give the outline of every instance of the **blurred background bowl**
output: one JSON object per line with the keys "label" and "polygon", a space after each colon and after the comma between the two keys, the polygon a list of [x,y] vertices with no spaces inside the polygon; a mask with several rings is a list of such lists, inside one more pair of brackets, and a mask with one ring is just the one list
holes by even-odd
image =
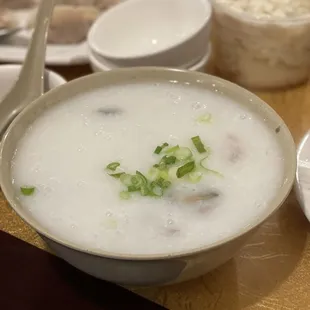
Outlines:
{"label": "blurred background bowl", "polygon": [[152,66],[180,67],[196,62],[204,56],[209,39],[211,19],[211,5],[208,0],[130,0],[122,3],[110,9],[102,14],[95,22],[92,26],[88,35],[88,44],[91,51],[98,58],[102,58],[110,62],[119,67]]}
{"label": "blurred background bowl", "polygon": [[253,89],[267,89],[288,87],[303,83],[309,78],[310,72],[310,42],[309,38],[310,28],[310,14],[293,17],[285,14],[285,8],[288,5],[283,2],[283,11],[278,12],[274,12],[274,15],[268,16],[256,8],[255,13],[251,13],[242,11],[229,5],[217,0],[211,0],[213,8],[212,40],[217,74],[242,86]]}
{"label": "blurred background bowl", "polygon": [[[6,94],[10,91],[14,84],[17,80],[22,66],[17,64],[7,64],[3,65],[0,65],[0,100],[2,100]],[[45,92],[46,92],[50,90],[67,82],[66,81],[63,77],[56,73],[52,71],[46,69],[45,74]]]}
{"label": "blurred background bowl", "polygon": [[[89,50],[89,55],[88,55],[90,63],[91,69],[92,67],[93,72],[98,72],[109,71],[111,70],[121,68],[108,61],[103,59],[102,57],[100,58],[95,54],[90,51]],[[189,64],[188,66],[184,66],[178,69],[185,69],[190,71],[194,71],[205,72],[208,65],[210,61],[212,48],[211,49],[211,45],[210,44],[206,52],[206,49],[205,52],[202,58],[198,59],[195,63]]]}

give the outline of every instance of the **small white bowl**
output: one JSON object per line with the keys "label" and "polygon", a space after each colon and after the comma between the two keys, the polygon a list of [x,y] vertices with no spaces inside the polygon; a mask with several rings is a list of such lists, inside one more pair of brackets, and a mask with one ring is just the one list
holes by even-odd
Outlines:
{"label": "small white bowl", "polygon": [[[89,55],[88,55],[90,63],[91,69],[92,67],[93,72],[98,72],[109,71],[111,70],[121,68],[114,65],[110,62],[106,60],[104,62],[102,58],[98,59],[98,58],[95,54],[90,51],[89,50]],[[207,65],[209,61],[211,54],[211,46],[210,46],[207,51],[201,59],[193,65],[189,67],[184,68],[182,68],[187,70],[192,71],[204,72]]]}
{"label": "small white bowl", "polygon": [[114,63],[117,67],[155,66],[181,67],[203,57],[209,39],[212,8],[208,0],[130,0],[122,3],[105,12],[95,21],[90,30],[88,36],[88,43],[89,47],[94,54],[107,60]]}
{"label": "small white bowl", "polygon": [[296,195],[299,203],[306,217],[310,222],[310,131],[308,131],[303,138],[300,143],[297,150],[297,166],[295,186],[294,185]]}
{"label": "small white bowl", "polygon": [[[7,64],[5,65],[0,65],[0,102],[2,98],[3,99],[17,80],[21,69],[22,67],[21,65],[13,64]],[[48,78],[46,84],[48,87],[47,91],[63,84],[67,82],[66,81],[63,77],[56,73],[52,71],[48,70],[46,70],[46,75]]]}

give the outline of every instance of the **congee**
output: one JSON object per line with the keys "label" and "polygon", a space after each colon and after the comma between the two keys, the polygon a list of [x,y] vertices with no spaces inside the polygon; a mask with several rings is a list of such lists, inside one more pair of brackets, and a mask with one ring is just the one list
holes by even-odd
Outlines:
{"label": "congee", "polygon": [[33,122],[19,142],[12,162],[13,182],[18,198],[25,209],[51,234],[85,249],[107,251],[116,254],[170,254],[210,245],[235,234],[252,224],[265,211],[283,181],[284,158],[276,137],[280,128],[269,128],[264,120],[250,109],[234,101],[217,89],[209,90],[197,83],[147,81],[113,85],[82,94],[60,104],[53,105]]}

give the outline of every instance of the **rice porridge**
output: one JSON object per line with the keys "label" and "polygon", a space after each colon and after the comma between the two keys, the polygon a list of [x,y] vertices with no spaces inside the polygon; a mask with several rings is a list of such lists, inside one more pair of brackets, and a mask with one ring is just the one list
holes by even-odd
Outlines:
{"label": "rice porridge", "polygon": [[199,85],[188,85],[173,81],[169,83],[147,82],[115,85],[84,94],[52,107],[43,113],[32,125],[19,142],[12,162],[13,182],[16,192],[24,208],[52,234],[86,249],[126,254],[168,254],[209,245],[232,235],[254,222],[266,208],[283,182],[284,159],[276,138],[277,132],[268,128],[262,119],[216,90],[212,91],[203,88]]}

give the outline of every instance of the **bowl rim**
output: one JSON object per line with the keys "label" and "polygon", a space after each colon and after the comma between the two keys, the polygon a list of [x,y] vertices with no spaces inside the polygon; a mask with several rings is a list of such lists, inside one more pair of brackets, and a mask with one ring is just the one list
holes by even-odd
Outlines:
{"label": "bowl rim", "polygon": [[134,1],[139,2],[145,2],[140,0],[132,0],[130,1],[123,1],[117,5],[112,7],[108,11],[104,12],[98,17],[89,30],[87,37],[87,42],[90,49],[102,57],[106,58],[111,61],[125,61],[142,60],[157,56],[162,55],[172,50],[180,47],[185,44],[201,32],[210,23],[212,15],[212,6],[209,0],[193,0],[201,3],[201,7],[206,7],[206,12],[209,11],[201,25],[194,30],[188,35],[177,43],[167,45],[167,46],[155,52],[143,53],[137,53],[133,55],[127,55],[122,56],[118,55],[114,55],[108,52],[102,50],[95,39],[95,34],[98,30],[99,26],[106,17],[108,15],[113,14],[119,10],[126,10],[126,7],[129,6],[135,5]]}
{"label": "bowl rim", "polygon": [[[50,79],[51,80],[55,81],[59,86],[64,84],[68,82],[67,81],[63,76],[56,72],[47,68],[44,69],[48,72]],[[21,64],[1,64],[0,67],[0,71],[5,71],[5,70],[9,71],[14,70],[21,70],[22,66]]]}
{"label": "bowl rim", "polygon": [[[37,232],[43,236],[67,248],[90,255],[111,259],[133,261],[148,261],[174,259],[196,255],[203,252],[210,251],[233,241],[245,235],[260,225],[276,211],[279,209],[289,194],[293,186],[295,178],[297,161],[295,144],[292,136],[287,126],[278,114],[264,101],[249,91],[231,82],[215,76],[199,72],[176,69],[153,67],[138,67],[136,68],[124,68],[87,75],[69,82],[51,90],[37,99],[25,108],[13,121],[5,133],[0,148],[0,183],[2,191],[12,209],[27,223]],[[93,249],[87,249],[65,239],[55,236],[45,228],[26,211],[23,211],[22,206],[13,194],[9,194],[14,192],[10,175],[5,175],[5,166],[2,162],[4,158],[4,152],[10,142],[11,137],[14,133],[13,130],[25,116],[26,118],[29,111],[37,116],[39,108],[45,102],[51,102],[52,105],[65,100],[62,96],[66,98],[66,89],[71,87],[78,90],[68,97],[71,98],[80,93],[86,92],[80,85],[89,83],[91,91],[97,88],[92,85],[97,81],[105,85],[104,81],[109,80],[109,76],[128,80],[140,76],[155,78],[156,74],[160,75],[160,78],[165,81],[174,80],[196,82],[226,89],[247,101],[265,114],[271,117],[274,122],[281,127],[280,133],[284,138],[288,148],[287,152],[283,154],[288,161],[287,173],[281,188],[277,191],[275,196],[268,204],[264,213],[254,219],[252,223],[248,225],[231,235],[205,246],[196,247],[192,249],[168,253],[156,254],[125,254]],[[10,163],[12,158],[10,158],[6,163]]]}

